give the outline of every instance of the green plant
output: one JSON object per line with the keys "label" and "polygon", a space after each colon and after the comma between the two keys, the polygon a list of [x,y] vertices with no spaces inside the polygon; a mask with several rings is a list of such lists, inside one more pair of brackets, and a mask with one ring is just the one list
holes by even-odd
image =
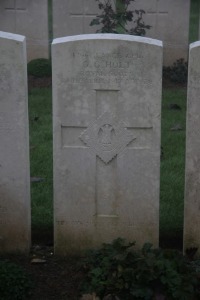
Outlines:
{"label": "green plant", "polygon": [[35,59],[29,62],[27,67],[28,69],[28,75],[31,75],[37,77],[47,77],[51,76],[52,73],[51,60],[43,58],[38,58],[40,59]]}
{"label": "green plant", "polygon": [[89,252],[84,261],[84,266],[87,274],[81,290],[85,293],[96,293],[101,299],[106,296],[111,295],[117,297],[121,300],[143,299],[148,300],[156,299],[159,295],[169,300],[175,299],[179,300],[198,299],[193,297],[200,296],[198,288],[198,283],[197,275],[193,266],[180,252],[173,250],[152,249],[151,244],[145,244],[141,251],[134,251],[133,247],[135,243],[130,243],[126,244],[123,239],[115,239],[112,244],[104,244],[101,249]]}
{"label": "green plant", "polygon": [[[100,25],[101,29],[97,30],[97,32],[106,33],[123,33],[140,36],[144,36],[146,32],[146,29],[150,29],[152,27],[149,25],[145,25],[143,18],[143,14],[145,14],[145,11],[141,9],[129,10],[129,5],[136,0],[122,0],[114,1],[115,5],[114,8],[111,0],[106,0],[102,1],[100,0],[96,0],[98,4],[99,10],[102,12],[94,18],[90,24],[91,26],[96,25]],[[127,30],[127,24],[131,21],[135,26]]]}
{"label": "green plant", "polygon": [[29,298],[31,289],[33,285],[31,280],[27,275],[23,269],[17,265],[8,261],[9,260],[0,260],[0,299],[3,300],[25,300]]}
{"label": "green plant", "polygon": [[167,79],[175,83],[185,83],[187,82],[188,66],[187,62],[184,61],[184,59],[178,59],[172,66],[164,67],[163,68],[163,78],[166,79]]}

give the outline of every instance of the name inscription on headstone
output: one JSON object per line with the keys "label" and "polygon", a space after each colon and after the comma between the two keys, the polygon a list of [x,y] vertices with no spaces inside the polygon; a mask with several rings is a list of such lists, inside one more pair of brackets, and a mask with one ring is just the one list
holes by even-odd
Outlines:
{"label": "name inscription on headstone", "polygon": [[142,53],[136,52],[126,52],[126,50],[121,50],[121,51],[110,54],[100,51],[97,53],[88,52],[88,51],[80,53],[81,52],[73,52],[73,58],[77,60],[80,67],[79,73],[74,76],[69,77],[65,80],[69,83],[81,84],[90,83],[120,83],[125,81],[129,82],[133,81],[136,83],[140,81],[145,85],[151,85],[152,83],[151,79],[146,75],[146,68],[151,66],[151,62],[148,62],[148,66],[144,66]]}

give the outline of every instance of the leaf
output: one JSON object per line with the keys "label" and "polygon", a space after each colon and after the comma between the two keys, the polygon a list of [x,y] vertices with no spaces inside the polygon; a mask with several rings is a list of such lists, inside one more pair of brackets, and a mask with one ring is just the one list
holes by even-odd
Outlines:
{"label": "leaf", "polygon": [[142,253],[145,254],[151,251],[151,249],[153,245],[150,243],[145,243],[142,249]]}
{"label": "leaf", "polygon": [[97,25],[101,24],[100,23],[99,19],[97,18],[95,19],[94,19],[90,22],[90,26]]}

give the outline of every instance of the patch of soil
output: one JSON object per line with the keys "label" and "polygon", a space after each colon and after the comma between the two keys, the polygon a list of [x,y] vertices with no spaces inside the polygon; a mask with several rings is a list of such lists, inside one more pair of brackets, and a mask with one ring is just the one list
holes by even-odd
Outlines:
{"label": "patch of soil", "polygon": [[[34,245],[31,249],[30,256],[26,257],[20,255],[7,257],[6,258],[20,266],[23,267],[33,280],[33,284],[32,295],[28,298],[31,300],[77,300],[80,298],[79,289],[80,283],[83,276],[83,272],[80,265],[80,258],[73,257],[69,257],[61,258],[54,256],[53,251],[53,247],[42,245]],[[37,258],[40,261],[37,263],[33,263],[32,260]]]}
{"label": "patch of soil", "polygon": [[[79,300],[81,297],[79,290],[81,282],[84,277],[84,271],[81,265],[82,257],[71,257],[73,256],[59,257],[54,255],[53,244],[53,234],[52,236],[53,229],[47,230],[36,229],[32,233],[32,237],[33,245],[28,256],[17,255],[15,256],[6,256],[6,258],[24,268],[33,280],[34,286],[30,300]],[[175,235],[163,236],[160,239],[160,244],[161,248],[173,248],[182,250],[182,232],[177,232]],[[39,263],[32,263],[33,259],[39,259]]]}

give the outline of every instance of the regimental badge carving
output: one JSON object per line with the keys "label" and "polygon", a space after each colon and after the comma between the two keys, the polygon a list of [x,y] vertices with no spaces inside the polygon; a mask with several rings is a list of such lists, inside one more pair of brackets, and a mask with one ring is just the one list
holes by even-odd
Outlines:
{"label": "regimental badge carving", "polygon": [[128,144],[136,138],[129,133],[125,125],[122,121],[118,121],[116,117],[108,112],[106,112],[96,119],[98,120],[91,123],[86,130],[84,130],[80,136],[80,138],[87,146],[91,148],[100,159],[106,164],[107,164],[116,156],[125,149]]}

